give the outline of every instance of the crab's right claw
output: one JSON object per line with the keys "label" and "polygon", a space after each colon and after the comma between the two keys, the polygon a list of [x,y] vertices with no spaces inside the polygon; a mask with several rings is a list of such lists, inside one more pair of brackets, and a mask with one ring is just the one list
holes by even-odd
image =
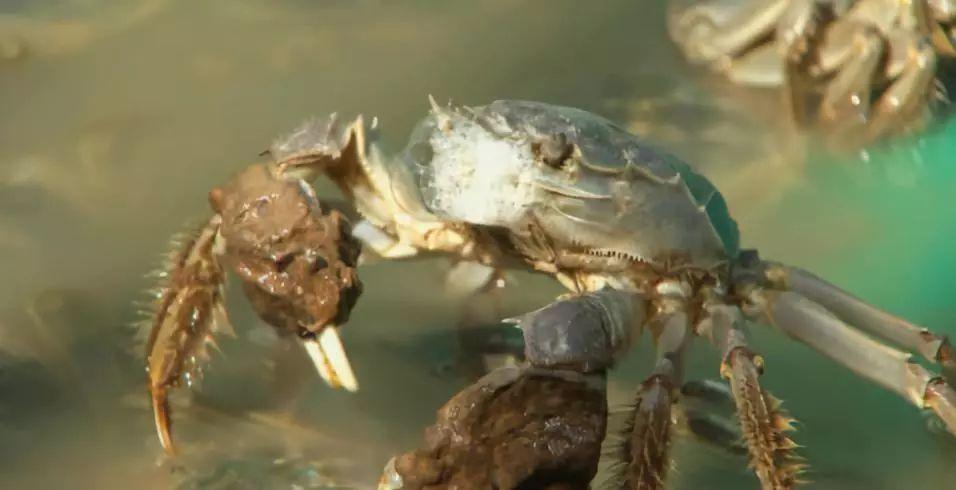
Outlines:
{"label": "crab's right claw", "polygon": [[456,395],[439,410],[436,423],[425,431],[425,447],[391,459],[378,483],[378,490],[416,490],[440,488],[586,488],[595,475],[606,428],[607,405],[603,374],[585,375],[576,372],[508,366],[496,369]]}
{"label": "crab's right claw", "polygon": [[338,333],[338,328],[334,326],[327,326],[314,338],[305,339],[303,344],[310,358],[313,362],[321,378],[332,388],[343,388],[350,392],[356,392],[358,388],[358,383],[346,354]]}
{"label": "crab's right claw", "polygon": [[215,254],[220,218],[216,216],[205,225],[179,243],[158,275],[163,281],[155,293],[149,320],[150,328],[146,349],[149,388],[157,433],[163,448],[170,455],[174,454],[168,394],[170,389],[176,387],[184,380],[190,386],[199,375],[199,362],[207,358],[207,345],[212,342],[212,333],[229,326],[223,307],[223,272]]}

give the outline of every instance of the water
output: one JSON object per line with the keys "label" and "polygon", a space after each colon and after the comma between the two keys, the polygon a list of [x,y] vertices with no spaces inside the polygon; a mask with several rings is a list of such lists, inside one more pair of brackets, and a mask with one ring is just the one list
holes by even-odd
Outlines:
{"label": "water", "polygon": [[[368,289],[344,334],[363,390],[355,395],[325,390],[301,358],[284,353],[234,290],[229,299],[239,338],[225,339],[191,405],[174,413],[185,456],[177,466],[162,462],[146,400],[142,362],[128,324],[137,319],[133,303],[150,284],[142,275],[156,265],[170,235],[205,215],[205,193],[306,116],[336,111],[380,116],[387,144],[398,149],[431,95],[473,105],[499,98],[528,98],[598,111],[675,149],[723,188],[748,246],[759,247],[764,255],[810,268],[880,305],[938,329],[950,328],[956,265],[949,247],[956,235],[956,222],[951,217],[955,125],[898,149],[873,152],[867,163],[803,153],[801,141],[779,125],[772,95],[741,99],[683,64],[662,30],[661,5],[622,0],[588,4],[571,0],[462,2],[382,1],[269,2],[260,0],[98,2],[62,0],[55,2],[0,1],[0,268],[8,278],[0,286],[0,456],[0,486],[7,488],[142,487],[239,488],[370,486],[388,455],[417,446],[437,407],[466,382],[442,369],[453,354],[457,304],[439,296],[445,264],[431,261],[373,265],[362,271]],[[951,488],[956,474],[956,443],[925,431],[920,414],[900,400],[850,375],[806,349],[756,327],[753,340],[768,360],[766,384],[803,423],[796,437],[813,465],[814,488]],[[672,488],[754,488],[757,484],[741,462],[682,439]],[[544,303],[559,290],[539,278],[520,275],[503,309],[514,314]],[[647,369],[645,344],[619,368],[613,383],[622,398]],[[701,346],[690,370],[697,377],[716,372],[716,358]]]}

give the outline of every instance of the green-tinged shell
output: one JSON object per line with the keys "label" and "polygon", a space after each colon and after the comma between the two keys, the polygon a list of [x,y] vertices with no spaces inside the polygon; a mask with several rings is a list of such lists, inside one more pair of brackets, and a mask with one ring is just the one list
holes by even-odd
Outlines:
{"label": "green-tinged shell", "polygon": [[720,239],[728,256],[733,257],[739,249],[739,231],[736,223],[730,215],[726,202],[716,187],[707,179],[678,158],[651,145],[609,120],[595,114],[579,109],[529,101],[494,101],[487,106],[475,109],[476,113],[502,115],[510,128],[522,128],[529,133],[550,134],[564,133],[580,149],[582,165],[599,172],[622,173],[631,171],[647,174],[663,181],[672,181],[677,175],[681,178],[697,204],[704,209]]}
{"label": "green-tinged shell", "polygon": [[403,159],[414,167],[426,203],[437,215],[481,225],[495,225],[521,230],[523,217],[532,216],[553,240],[566,246],[579,246],[601,253],[620,254],[652,262],[683,257],[703,267],[735,257],[739,246],[738,230],[719,191],[710,182],[679,159],[650,145],[605,118],[577,109],[536,102],[506,100],[475,108],[445,108],[436,106],[414,132]]}

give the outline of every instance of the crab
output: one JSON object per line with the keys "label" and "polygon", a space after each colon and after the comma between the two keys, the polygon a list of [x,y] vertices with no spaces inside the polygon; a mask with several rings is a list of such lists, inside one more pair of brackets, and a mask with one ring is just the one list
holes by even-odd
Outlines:
{"label": "crab", "polygon": [[956,53],[956,5],[952,0],[753,0],[739,1],[717,0],[670,0],[668,16],[669,34],[690,61],[706,65],[738,84],[760,87],[782,87],[793,119],[800,126],[818,125],[837,134],[832,140],[854,148],[891,135],[905,133],[924,125],[935,103],[945,100],[945,91],[935,77],[938,56],[953,57]]}
{"label": "crab", "polygon": [[[361,289],[355,273],[359,240],[368,251],[390,260],[436,254],[475,264],[474,271],[532,270],[554,277],[570,291],[544,307],[512,319],[524,336],[524,364],[497,368],[451,399],[426,434],[426,447],[390,460],[379,488],[586,488],[595,473],[607,430],[606,374],[642,335],[652,338],[656,351],[655,367],[638,387],[617,452],[620,488],[661,488],[665,480],[676,404],[685,396],[683,370],[690,342],[707,341],[720,356],[719,373],[728,383],[752,466],[764,489],[788,489],[799,483],[802,466],[788,432],[792,419],[759,383],[766,362],[749,344],[743,327],[749,322],[769,325],[870,381],[935,414],[956,435],[956,359],[946,338],[874,307],[801,268],[761,259],[756,251],[740,248],[738,229],[719,190],[688,165],[603,118],[581,110],[535,102],[505,100],[474,108],[432,105],[402,153],[391,158],[376,145],[377,120],[340,120],[336,115],[310,120],[269,147],[269,161],[250,167],[209,195],[215,215],[175,252],[157,302],[148,353],[149,384],[162,446],[172,450],[167,392],[191,374],[215,325],[226,325],[220,290],[228,266],[237,273],[260,317],[283,332],[300,338],[326,381],[352,389],[357,387],[336,330],[346,321]],[[324,208],[308,183],[322,174],[336,184],[362,217],[352,228],[338,212]],[[940,367],[941,375],[910,359],[913,352]]]}

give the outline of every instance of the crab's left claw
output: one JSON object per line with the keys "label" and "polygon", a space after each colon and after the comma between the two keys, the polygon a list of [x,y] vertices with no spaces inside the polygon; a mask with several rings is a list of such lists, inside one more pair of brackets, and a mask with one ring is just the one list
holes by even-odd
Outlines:
{"label": "crab's left claw", "polygon": [[[362,244],[353,236],[350,223],[342,213],[321,203],[308,183],[301,179],[301,170],[292,160],[282,160],[249,170],[215,193],[214,208],[220,211],[226,224],[221,233],[227,244],[226,251],[231,267],[243,282],[244,290],[259,317],[283,334],[299,338],[322,378],[332,386],[354,391],[358,387],[338,334],[338,328],[345,323],[362,290],[356,270]],[[253,214],[250,201],[256,202]]]}
{"label": "crab's left claw", "polygon": [[150,331],[147,343],[148,381],[157,433],[164,450],[171,456],[174,452],[168,396],[169,390],[177,386],[183,381],[190,385],[200,374],[199,363],[207,358],[207,345],[212,342],[212,335],[218,330],[229,327],[223,308],[222,284],[224,277],[216,252],[220,217],[216,216],[196,232],[186,237],[172,254],[159,275],[164,281],[155,292],[155,300],[150,313]]}

